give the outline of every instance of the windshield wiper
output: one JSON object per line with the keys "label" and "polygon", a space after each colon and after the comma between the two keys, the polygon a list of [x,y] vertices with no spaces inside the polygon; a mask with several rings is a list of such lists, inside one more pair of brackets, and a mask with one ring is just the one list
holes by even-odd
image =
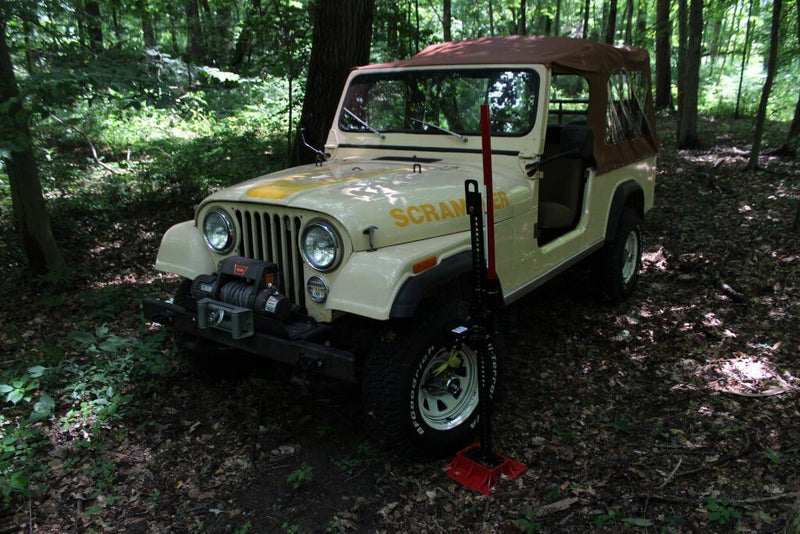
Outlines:
{"label": "windshield wiper", "polygon": [[361,125],[373,133],[377,134],[382,140],[387,136],[378,130],[370,125],[347,108],[343,108],[343,111],[349,115],[354,119]]}
{"label": "windshield wiper", "polygon": [[426,122],[415,118],[411,118],[411,120],[419,123],[427,127],[433,128],[442,132],[456,137],[465,143],[469,140],[466,136],[452,131],[437,125]]}

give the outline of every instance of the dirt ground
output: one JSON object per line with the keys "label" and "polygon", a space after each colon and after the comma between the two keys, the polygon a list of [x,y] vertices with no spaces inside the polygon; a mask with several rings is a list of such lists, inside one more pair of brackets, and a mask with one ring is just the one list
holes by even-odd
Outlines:
{"label": "dirt ground", "polygon": [[[130,531],[137,532],[589,532],[782,532],[800,494],[800,321],[800,236],[790,231],[800,193],[800,164],[765,155],[763,171],[746,172],[747,145],[721,124],[706,124],[706,133],[718,143],[714,149],[679,152],[667,144],[661,154],[655,208],[646,221],[644,267],[639,289],[628,303],[612,307],[597,299],[586,271],[578,267],[501,312],[500,323],[507,351],[504,394],[493,419],[495,449],[525,464],[529,469],[516,480],[501,480],[487,497],[456,485],[445,474],[447,459],[418,463],[384,450],[371,437],[357,387],[315,381],[307,389],[290,384],[288,369],[264,364],[246,380],[206,383],[190,375],[183,363],[143,384],[133,383],[125,415],[107,430],[102,454],[112,460],[110,499],[95,497],[97,482],[71,470],[66,451],[57,440],[70,438],[63,429],[41,461],[50,463],[53,477],[47,489],[17,501],[0,516],[0,532]],[[176,282],[154,275],[150,266],[164,228],[191,213],[187,208],[161,212],[155,220],[142,213],[117,222],[116,230],[80,231],[64,237],[68,250],[92,250],[73,300],[43,315],[35,310],[38,297],[6,287],[7,304],[0,316],[40,335],[58,337],[92,304],[85,295],[114,281],[119,295],[107,323],[114,332],[149,335],[139,322],[137,301],[146,294],[168,293]],[[22,352],[29,341],[7,335],[2,342],[9,357]],[[171,345],[165,341],[158,350],[170,358]],[[94,221],[86,227],[104,228],[108,221]]]}

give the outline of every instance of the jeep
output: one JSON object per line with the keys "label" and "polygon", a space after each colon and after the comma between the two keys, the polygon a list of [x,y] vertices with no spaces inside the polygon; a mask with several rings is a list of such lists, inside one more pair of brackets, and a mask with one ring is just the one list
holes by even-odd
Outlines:
{"label": "jeep", "polygon": [[[598,285],[611,300],[625,300],[637,286],[642,252],[641,222],[653,205],[657,149],[647,51],[561,37],[511,36],[435,44],[406,60],[355,68],[348,76],[333,124],[316,163],[283,170],[215,192],[200,203],[193,219],[171,227],[163,237],[154,268],[184,278],[173,300],[145,299],[142,309],[147,320],[169,326],[192,361],[222,370],[234,363],[225,352],[208,352],[208,347],[233,348],[241,353],[289,364],[302,377],[315,375],[361,384],[364,405],[385,440],[409,451],[437,456],[454,450],[474,436],[479,410],[477,356],[467,341],[454,341],[453,329],[467,320],[472,265],[468,215],[465,210],[464,180],[480,178],[482,166],[480,106],[489,105],[494,194],[495,248],[500,306],[516,301],[571,266],[591,256]],[[501,381],[502,345],[497,341],[489,348],[492,398]]]}

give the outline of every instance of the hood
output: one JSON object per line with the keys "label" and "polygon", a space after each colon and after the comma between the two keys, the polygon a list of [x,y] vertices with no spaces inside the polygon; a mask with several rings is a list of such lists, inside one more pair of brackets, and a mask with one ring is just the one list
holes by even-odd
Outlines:
{"label": "hood", "polygon": [[[481,182],[482,170],[476,158],[476,164],[418,163],[411,161],[334,161],[318,166],[312,165],[297,167],[254,179],[214,193],[203,202],[238,202],[274,205],[317,212],[338,220],[349,234],[355,250],[368,249],[368,239],[363,230],[374,225],[374,246],[378,248],[467,230],[470,225],[465,211],[464,185],[465,179],[475,179]],[[497,223],[512,215],[508,200],[507,189],[508,181],[499,176],[496,169],[494,203]]]}

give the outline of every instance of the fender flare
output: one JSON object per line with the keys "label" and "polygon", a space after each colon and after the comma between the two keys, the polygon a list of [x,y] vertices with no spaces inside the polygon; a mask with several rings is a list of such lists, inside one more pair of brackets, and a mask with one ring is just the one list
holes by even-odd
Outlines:
{"label": "fender flare", "polygon": [[417,306],[421,300],[433,290],[464,275],[472,273],[472,258],[471,251],[463,251],[441,261],[437,266],[419,275],[408,278],[402,285],[395,298],[390,311],[390,318],[409,318],[414,316]]}
{"label": "fender flare", "polygon": [[636,210],[640,217],[644,217],[644,192],[640,184],[633,180],[629,180],[620,184],[615,190],[609,212],[605,237],[605,243],[613,242],[616,236],[619,221],[626,207],[630,207]]}

